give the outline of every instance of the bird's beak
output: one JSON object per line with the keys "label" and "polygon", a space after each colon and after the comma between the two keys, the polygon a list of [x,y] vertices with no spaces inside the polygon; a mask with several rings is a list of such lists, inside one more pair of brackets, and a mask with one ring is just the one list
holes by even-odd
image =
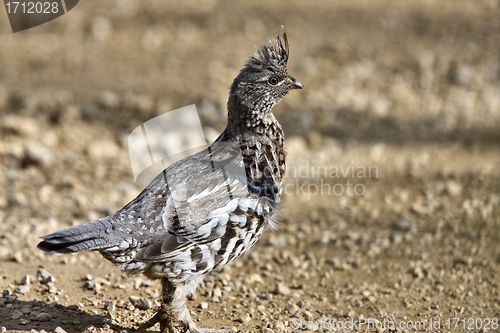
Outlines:
{"label": "bird's beak", "polygon": [[304,89],[304,85],[297,79],[292,76],[289,76],[290,81],[290,85],[291,89]]}

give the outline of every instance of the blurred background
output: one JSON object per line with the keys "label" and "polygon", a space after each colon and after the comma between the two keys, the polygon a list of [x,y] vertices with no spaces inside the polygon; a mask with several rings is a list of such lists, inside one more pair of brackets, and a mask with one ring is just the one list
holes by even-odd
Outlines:
{"label": "blurred background", "polygon": [[[71,12],[41,26],[13,34],[5,10],[0,12],[0,288],[16,291],[29,307],[34,298],[65,305],[81,303],[80,311],[108,315],[102,304],[111,297],[126,300],[130,290],[153,300],[157,295],[137,288],[104,260],[91,254],[62,257],[47,256],[36,249],[39,236],[116,212],[141,191],[134,183],[127,147],[128,133],[156,115],[195,103],[207,138],[213,141],[226,125],[226,103],[230,85],[246,59],[284,24],[290,43],[289,72],[303,82],[305,90],[292,92],[273,110],[286,133],[288,176],[280,232],[266,234],[251,253],[222,271],[232,278],[229,290],[223,289],[228,313],[195,313],[214,327],[246,325],[245,332],[267,328],[277,331],[290,331],[290,317],[316,319],[327,314],[338,317],[369,316],[383,318],[450,316],[499,317],[500,206],[500,0],[252,1],[231,0],[175,1],[102,0],[80,2]],[[60,293],[49,293],[41,283],[20,294],[19,282],[26,274],[34,277],[38,266],[67,275],[69,264],[73,275],[57,284]],[[70,319],[65,328],[60,312],[46,324],[29,317],[30,312],[2,324],[13,330],[62,326],[67,332],[93,328]],[[126,286],[99,292],[82,288],[85,274],[104,276],[110,284]],[[129,313],[146,316],[144,311],[122,307],[123,317],[111,321],[127,328],[135,324]],[[213,288],[226,286],[219,278],[204,286],[199,297],[213,302]],[[348,191],[347,182],[364,190],[362,196]],[[0,307],[0,313],[11,319],[14,308]],[[357,172],[370,167],[378,173],[368,176]],[[200,298],[189,303],[193,309],[199,304]],[[250,321],[239,318],[248,312]]]}

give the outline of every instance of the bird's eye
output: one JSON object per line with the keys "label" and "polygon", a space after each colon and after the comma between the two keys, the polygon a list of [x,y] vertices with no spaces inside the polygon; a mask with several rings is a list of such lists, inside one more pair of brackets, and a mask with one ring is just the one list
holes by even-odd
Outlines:
{"label": "bird's eye", "polygon": [[274,85],[278,84],[278,82],[279,82],[277,78],[273,76],[274,77],[270,77],[268,80],[269,84]]}

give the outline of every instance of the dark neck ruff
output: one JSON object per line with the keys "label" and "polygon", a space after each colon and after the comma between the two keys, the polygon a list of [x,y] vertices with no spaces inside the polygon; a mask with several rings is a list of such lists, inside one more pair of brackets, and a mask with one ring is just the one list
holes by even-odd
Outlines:
{"label": "dark neck ruff", "polygon": [[259,103],[258,105],[247,105],[244,103],[236,103],[236,101],[230,99],[228,103],[228,124],[226,130],[236,137],[244,135],[248,133],[259,136],[266,136],[278,147],[283,148],[284,134],[282,127],[271,111],[274,104]]}
{"label": "dark neck ruff", "polygon": [[231,136],[236,137],[240,137],[250,135],[253,137],[257,136],[257,137],[261,136],[268,139],[274,143],[277,147],[282,148],[284,140],[284,133],[281,125],[271,112],[269,112],[263,117],[259,117],[247,119],[228,119],[228,125],[226,128],[225,132]]}

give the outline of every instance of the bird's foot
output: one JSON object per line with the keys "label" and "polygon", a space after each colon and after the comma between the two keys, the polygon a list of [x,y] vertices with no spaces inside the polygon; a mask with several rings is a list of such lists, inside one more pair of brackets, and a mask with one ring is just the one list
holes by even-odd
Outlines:
{"label": "bird's foot", "polygon": [[162,306],[154,316],[146,322],[139,325],[139,330],[146,330],[151,327],[155,325],[156,323],[160,323],[160,333],[175,333],[173,325],[172,315],[169,310]]}

